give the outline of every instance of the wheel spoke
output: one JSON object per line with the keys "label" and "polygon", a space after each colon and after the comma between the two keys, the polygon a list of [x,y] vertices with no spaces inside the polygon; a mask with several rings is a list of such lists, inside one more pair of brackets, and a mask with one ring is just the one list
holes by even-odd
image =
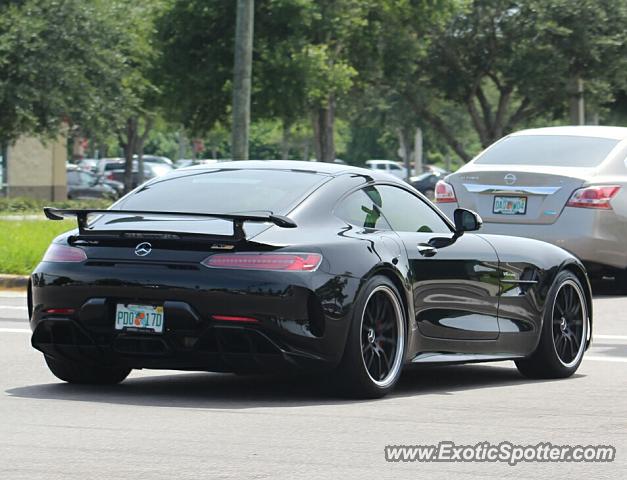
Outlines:
{"label": "wheel spoke", "polygon": [[381,354],[379,353],[377,357],[378,367],[378,379],[381,380],[384,378],[385,373],[383,369],[383,360]]}
{"label": "wheel spoke", "polygon": [[375,318],[371,310],[370,305],[366,308],[365,313],[365,320],[368,321],[363,323],[366,324],[370,325],[369,326],[374,328],[375,324]]}
{"label": "wheel spoke", "polygon": [[574,335],[571,334],[569,337],[570,361],[572,361],[576,356],[577,350],[575,346],[575,340]]}
{"label": "wheel spoke", "polygon": [[390,362],[390,360],[384,349],[380,349],[382,359],[384,360],[386,369],[386,375],[388,371],[389,372],[392,366]]}
{"label": "wheel spoke", "polygon": [[369,358],[366,363],[366,367],[368,371],[371,371],[371,369],[375,356],[376,356],[373,349],[371,349],[370,352]]}

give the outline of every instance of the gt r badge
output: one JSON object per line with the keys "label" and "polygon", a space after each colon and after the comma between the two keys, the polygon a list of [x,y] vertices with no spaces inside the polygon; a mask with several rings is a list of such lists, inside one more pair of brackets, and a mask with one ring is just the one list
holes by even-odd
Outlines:
{"label": "gt r badge", "polygon": [[139,244],[135,247],[135,254],[142,257],[147,255],[151,253],[152,249],[152,245],[148,242],[144,242]]}

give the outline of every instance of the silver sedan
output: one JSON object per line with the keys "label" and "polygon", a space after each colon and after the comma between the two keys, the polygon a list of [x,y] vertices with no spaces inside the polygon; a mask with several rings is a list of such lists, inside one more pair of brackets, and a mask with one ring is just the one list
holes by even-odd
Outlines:
{"label": "silver sedan", "polygon": [[512,235],[543,240],[565,248],[580,258],[587,266],[592,276],[610,276],[615,278],[623,288],[627,288],[627,127],[576,126],[543,128],[522,131],[507,136],[492,145],[455,173],[448,176],[436,185],[435,202],[450,218],[455,208],[462,207],[477,211],[484,220],[483,233]]}

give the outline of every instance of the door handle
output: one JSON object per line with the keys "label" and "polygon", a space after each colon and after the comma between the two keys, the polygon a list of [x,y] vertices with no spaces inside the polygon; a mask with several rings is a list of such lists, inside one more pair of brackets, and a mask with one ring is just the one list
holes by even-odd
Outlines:
{"label": "door handle", "polygon": [[417,245],[418,251],[423,257],[432,257],[437,254],[438,250],[436,248],[429,244],[425,243],[421,243]]}

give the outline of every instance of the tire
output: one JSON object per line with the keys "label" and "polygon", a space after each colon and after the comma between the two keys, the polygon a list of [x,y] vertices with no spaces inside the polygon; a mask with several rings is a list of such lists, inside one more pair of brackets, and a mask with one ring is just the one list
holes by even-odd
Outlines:
{"label": "tire", "polygon": [[56,359],[49,356],[45,355],[45,360],[50,371],[59,379],[69,383],[84,384],[107,385],[121,383],[129,374],[132,369],[121,367],[101,367],[65,360]]}
{"label": "tire", "polygon": [[366,282],[356,300],[344,354],[341,362],[335,374],[336,386],[345,394],[354,398],[381,398],[393,389],[400,376],[404,360],[407,327],[403,307],[398,290],[387,277],[377,275]]}
{"label": "tire", "polygon": [[577,277],[571,271],[561,271],[557,276],[549,292],[545,306],[540,341],[534,353],[526,358],[515,362],[518,369],[524,376],[531,378],[566,378],[575,373],[581,363],[585,351],[589,325],[589,309],[583,287]]}

